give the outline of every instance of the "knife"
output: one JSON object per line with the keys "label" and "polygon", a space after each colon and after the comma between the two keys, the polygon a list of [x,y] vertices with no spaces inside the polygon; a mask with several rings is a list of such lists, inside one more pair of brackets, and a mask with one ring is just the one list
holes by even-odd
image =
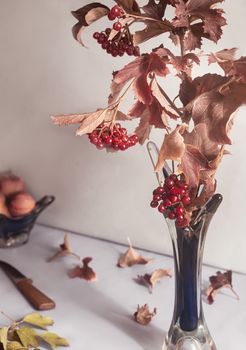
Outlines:
{"label": "knife", "polygon": [[47,296],[34,286],[32,285],[33,281],[24,275],[14,267],[7,263],[3,261],[0,261],[0,266],[6,274],[27,300],[35,309],[40,310],[49,310],[55,308],[55,302]]}

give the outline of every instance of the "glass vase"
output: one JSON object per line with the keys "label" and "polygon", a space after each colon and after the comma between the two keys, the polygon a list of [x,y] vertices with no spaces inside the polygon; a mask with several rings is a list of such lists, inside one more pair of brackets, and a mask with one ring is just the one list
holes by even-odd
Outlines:
{"label": "glass vase", "polygon": [[162,350],[216,350],[216,347],[210,334],[205,321],[202,307],[201,278],[202,263],[205,240],[207,232],[211,219],[222,201],[222,196],[216,193],[197,214],[188,227],[184,228],[180,228],[176,227],[175,222],[166,218],[172,241],[175,270],[175,302],[172,322]]}

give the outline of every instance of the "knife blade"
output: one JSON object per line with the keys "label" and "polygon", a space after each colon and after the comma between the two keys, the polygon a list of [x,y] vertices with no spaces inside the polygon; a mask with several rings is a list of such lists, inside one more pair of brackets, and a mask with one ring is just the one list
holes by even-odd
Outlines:
{"label": "knife blade", "polygon": [[28,278],[14,267],[4,261],[0,261],[0,266],[5,273],[10,279],[17,288],[27,300],[35,309],[40,310],[49,310],[55,308],[55,302],[38,289],[31,283],[33,283],[32,279]]}

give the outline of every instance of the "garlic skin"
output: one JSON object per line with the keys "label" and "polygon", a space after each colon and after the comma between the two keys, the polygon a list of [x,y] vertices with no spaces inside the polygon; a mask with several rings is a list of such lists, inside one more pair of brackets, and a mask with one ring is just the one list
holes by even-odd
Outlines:
{"label": "garlic skin", "polygon": [[13,194],[14,193],[20,192],[24,191],[25,185],[24,181],[20,178],[14,175],[5,175],[0,178],[0,190],[3,195],[7,197],[8,196]]}
{"label": "garlic skin", "polygon": [[25,192],[18,192],[9,197],[8,202],[8,208],[11,216],[14,217],[20,217],[28,214],[34,209],[35,205],[35,201],[31,195],[29,193]]}

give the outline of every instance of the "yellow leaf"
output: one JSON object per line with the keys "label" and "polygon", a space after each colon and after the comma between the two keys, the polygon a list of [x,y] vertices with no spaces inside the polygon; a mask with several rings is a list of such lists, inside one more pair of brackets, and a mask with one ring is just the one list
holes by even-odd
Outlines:
{"label": "yellow leaf", "polygon": [[16,341],[10,341],[12,342],[8,342],[7,346],[7,350],[27,350],[27,348],[23,348],[23,346],[21,345],[22,344]]}
{"label": "yellow leaf", "polygon": [[42,339],[52,347],[52,349],[54,349],[58,346],[69,346],[69,344],[67,340],[58,336],[57,334],[50,332],[46,332],[44,333],[39,335]]}
{"label": "yellow leaf", "polygon": [[35,348],[38,346],[38,343],[36,338],[37,334],[33,329],[27,327],[23,327],[21,328],[16,330],[16,332],[21,342],[21,343],[24,347],[28,347],[31,346]]}
{"label": "yellow leaf", "polygon": [[9,328],[8,327],[4,327],[0,329],[0,342],[2,345],[4,350],[7,350],[7,340],[8,332]]}
{"label": "yellow leaf", "polygon": [[43,329],[47,329],[47,326],[50,326],[54,324],[54,323],[53,319],[49,317],[45,317],[38,313],[31,313],[33,314],[26,315],[23,320],[23,322],[36,326]]}

